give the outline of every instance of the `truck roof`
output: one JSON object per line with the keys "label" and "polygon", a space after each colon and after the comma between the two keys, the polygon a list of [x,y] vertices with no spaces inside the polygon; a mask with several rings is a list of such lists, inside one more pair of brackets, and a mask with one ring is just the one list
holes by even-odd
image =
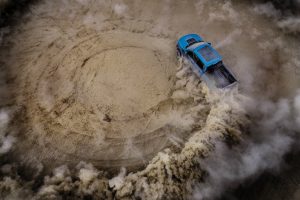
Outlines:
{"label": "truck roof", "polygon": [[216,64],[221,61],[222,61],[222,58],[216,50],[209,44],[205,42],[200,42],[195,44],[194,44],[189,47],[188,50],[193,51],[193,52],[201,61],[204,65],[206,67],[208,67]]}

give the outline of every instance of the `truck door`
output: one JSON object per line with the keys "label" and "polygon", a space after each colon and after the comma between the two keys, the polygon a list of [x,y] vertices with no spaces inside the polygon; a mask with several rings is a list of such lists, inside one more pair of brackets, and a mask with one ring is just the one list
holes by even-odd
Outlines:
{"label": "truck door", "polygon": [[197,65],[192,67],[197,71],[198,74],[199,72],[200,76],[204,73],[204,66],[200,59],[197,57],[198,56],[194,54],[194,53],[190,51],[187,53],[190,58],[192,61],[193,65]]}

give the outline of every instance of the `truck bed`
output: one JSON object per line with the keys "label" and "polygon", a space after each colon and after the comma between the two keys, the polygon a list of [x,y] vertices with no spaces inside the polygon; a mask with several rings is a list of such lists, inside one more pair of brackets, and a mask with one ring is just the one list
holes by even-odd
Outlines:
{"label": "truck bed", "polygon": [[222,62],[219,63],[211,67],[209,67],[205,73],[206,75],[209,79],[209,81],[213,81],[214,85],[218,88],[224,88],[229,86],[237,82],[236,78],[232,75],[230,71],[224,66]]}

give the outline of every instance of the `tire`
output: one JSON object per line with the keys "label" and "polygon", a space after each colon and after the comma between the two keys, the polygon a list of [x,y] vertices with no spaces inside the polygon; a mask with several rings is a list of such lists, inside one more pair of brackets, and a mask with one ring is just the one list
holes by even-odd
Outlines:
{"label": "tire", "polygon": [[183,56],[182,55],[182,54],[179,48],[178,47],[177,45],[176,51],[176,55],[178,59]]}

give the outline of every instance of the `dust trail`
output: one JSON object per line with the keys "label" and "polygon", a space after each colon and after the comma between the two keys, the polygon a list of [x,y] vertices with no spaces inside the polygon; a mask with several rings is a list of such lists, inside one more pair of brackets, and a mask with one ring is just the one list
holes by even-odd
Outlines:
{"label": "dust trail", "polygon": [[278,26],[286,32],[288,33],[299,34],[300,30],[300,18],[296,18],[292,17],[290,18],[289,18],[282,20],[278,22]]}
{"label": "dust trail", "polygon": [[215,45],[215,48],[218,49],[224,47],[225,45],[229,45],[233,42],[234,42],[235,37],[241,34],[243,32],[239,29],[235,30],[231,33],[224,39]]}
{"label": "dust trail", "polygon": [[[275,172],[279,172],[283,163],[283,156],[292,150],[292,148],[298,140],[297,136],[299,128],[298,117],[299,119],[299,109],[297,105],[298,104],[299,94],[291,102],[286,99],[283,99],[276,103],[265,101],[256,102],[251,106],[251,110],[254,110],[252,106],[258,107],[260,108],[257,113],[251,113],[257,118],[250,129],[250,135],[242,137],[243,139],[240,145],[231,147],[224,145],[224,143],[217,143],[215,151],[206,159],[200,162],[203,169],[208,173],[206,180],[195,188],[193,196],[194,199],[214,199],[221,196],[226,190],[230,190],[235,188],[246,180],[253,180],[266,171]],[[250,102],[247,103],[248,109]]]}
{"label": "dust trail", "polygon": [[[0,83],[1,105],[16,105],[16,112],[0,111],[0,154],[1,158],[0,181],[0,198],[5,199],[195,199],[212,199],[267,170],[277,170],[285,153],[289,151],[298,133],[300,120],[300,95],[289,98],[298,86],[299,81],[296,71],[300,68],[298,38],[298,18],[285,10],[286,4],[270,3],[258,1],[189,1],[146,1],[142,4],[138,1],[66,1],[44,1],[34,4],[16,27],[11,27],[11,33],[6,32],[1,50]],[[177,69],[174,49],[176,39],[186,32],[202,33],[204,38],[216,44],[224,59],[240,80],[240,89],[224,92],[211,92],[192,72],[185,62],[180,62]],[[140,170],[124,168],[116,175],[115,168],[138,165]],[[9,90],[13,91],[13,98],[2,97]]]}
{"label": "dust trail", "polygon": [[7,133],[7,127],[10,120],[9,115],[7,110],[0,110],[0,155],[4,154],[9,152],[15,142],[15,138]]}
{"label": "dust trail", "polygon": [[[207,118],[205,126],[193,135],[184,146],[180,153],[172,153],[169,149],[159,153],[147,166],[144,170],[129,175],[125,177],[122,185],[115,189],[116,193],[116,198],[120,199],[132,197],[144,199],[159,199],[188,198],[192,190],[189,188],[194,188],[197,183],[204,178],[205,172],[202,165],[201,158],[206,157],[215,147],[215,141],[219,139],[226,141],[228,137],[230,141],[238,140],[242,133],[246,129],[247,123],[251,122],[246,116],[245,109],[238,103],[238,99],[243,97],[233,93],[219,94],[209,93],[207,88],[201,83],[198,85],[194,82],[194,89],[198,88],[206,94],[206,99],[212,103],[212,107]],[[177,81],[182,81],[183,77],[191,77],[196,76],[190,73],[190,67],[183,67],[176,75],[181,78]],[[185,98],[184,94],[181,98]],[[199,112],[202,112],[200,108]]]}
{"label": "dust trail", "polygon": [[[272,2],[262,3],[264,4],[259,4],[254,7],[254,11],[258,14],[261,14],[273,19],[277,26],[281,29],[286,33],[295,34],[295,35],[299,34],[300,20],[299,16],[300,6],[300,2],[295,0],[296,1],[291,1],[285,5],[283,1],[281,4],[275,1],[275,6]],[[293,9],[293,11],[298,13],[294,15],[289,12]],[[288,7],[288,9],[286,8],[284,7]]]}

